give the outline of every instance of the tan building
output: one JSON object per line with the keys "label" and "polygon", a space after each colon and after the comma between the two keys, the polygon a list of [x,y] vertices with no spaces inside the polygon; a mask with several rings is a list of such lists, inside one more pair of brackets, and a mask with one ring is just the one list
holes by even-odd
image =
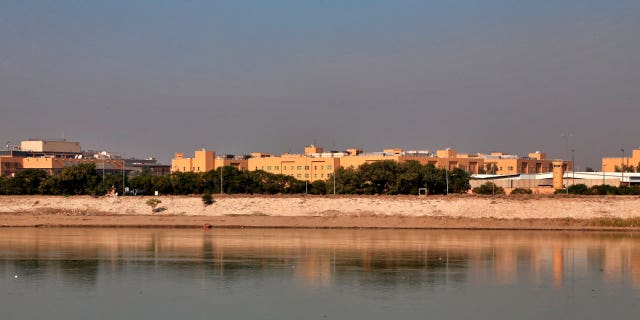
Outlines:
{"label": "tan building", "polygon": [[[500,153],[492,153],[491,155],[483,156],[485,165],[484,172],[488,174],[510,175],[515,174],[528,174],[553,172],[553,160],[547,159],[546,154],[538,152],[528,154],[528,157],[522,157]],[[563,171],[571,171],[573,170],[571,161],[562,161]]]}
{"label": "tan building", "polygon": [[76,153],[78,154],[82,152],[79,142],[74,142],[63,140],[28,140],[22,141],[20,147],[21,151],[33,152],[50,153]]}
{"label": "tan building", "polygon": [[[367,163],[389,160],[400,163],[408,161],[416,161],[423,165],[431,164],[438,168],[445,168],[452,170],[459,168],[474,174],[487,173],[502,175],[525,173],[541,173],[552,172],[553,168],[552,161],[546,158],[546,154],[539,152],[531,153],[526,157],[522,157],[500,153],[494,153],[490,155],[474,154],[459,154],[453,149],[438,150],[435,154],[428,151],[406,151],[400,148],[392,148],[376,153],[365,153],[360,149],[349,149],[343,152],[325,152],[323,148],[312,145],[305,147],[305,154],[290,154],[286,153],[278,156],[264,153],[252,153],[248,159],[234,159],[227,157],[217,157],[212,167],[231,166],[252,171],[261,170],[275,174],[282,174],[306,181],[325,180],[333,173],[336,167],[355,168]],[[196,151],[195,158],[184,158],[181,153],[176,153],[176,157],[172,161],[172,172],[179,171],[205,172],[212,169],[202,163],[209,163],[204,159],[216,153],[212,151],[204,151]],[[564,160],[563,165],[565,171],[571,171],[571,163]]]}
{"label": "tan building", "polygon": [[110,172],[117,170],[122,170],[125,161],[120,159],[101,159],[103,160],[89,159],[63,158],[44,157],[27,157],[22,159],[22,169],[36,169],[44,171],[50,175],[59,174],[64,168],[82,164],[96,164],[96,169],[100,165],[100,169],[104,168]]}
{"label": "tan building", "polygon": [[22,157],[10,156],[0,156],[0,176],[10,176],[14,174],[19,171],[22,167]]}
{"label": "tan building", "polygon": [[261,170],[275,174],[281,174],[291,176],[299,180],[307,181],[326,180],[334,171],[336,167],[340,165],[340,158],[318,157],[313,157],[302,155],[284,154],[280,156],[262,155],[258,157],[253,157],[248,159],[248,167],[250,171]]}
{"label": "tan building", "polygon": [[242,156],[222,155],[224,156],[219,156],[215,158],[214,168],[217,169],[220,167],[230,166],[242,171],[244,170],[248,170],[248,157]]}
{"label": "tan building", "polygon": [[602,172],[620,172],[623,167],[627,170],[623,171],[628,172],[632,170],[627,169],[633,167],[633,172],[637,172],[640,171],[640,148],[632,150],[632,157],[602,158]]}
{"label": "tan building", "polygon": [[185,158],[182,153],[175,153],[175,157],[172,159],[171,168],[171,172],[207,172],[215,168],[215,152],[202,149],[203,150],[195,150],[193,158]]}

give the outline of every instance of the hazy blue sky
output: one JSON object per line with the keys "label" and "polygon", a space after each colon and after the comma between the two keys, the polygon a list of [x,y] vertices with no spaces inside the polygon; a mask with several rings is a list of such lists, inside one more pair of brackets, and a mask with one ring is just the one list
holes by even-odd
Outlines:
{"label": "hazy blue sky", "polygon": [[520,154],[543,149],[552,157],[566,157],[566,143],[563,133],[571,133],[570,148],[574,148],[578,167],[597,166],[602,155],[619,156],[621,147],[629,150],[640,145],[640,0],[603,1],[576,0],[380,1],[375,0],[261,1],[133,1],[42,1],[4,0],[0,2],[0,138],[3,142],[34,138],[61,138],[79,141],[84,148],[105,149],[136,157],[156,156],[166,163],[177,150],[189,154],[201,145],[223,153],[302,151],[303,146],[315,142],[328,149],[362,148],[372,152],[388,147],[433,150],[451,146],[462,152],[506,151]]}

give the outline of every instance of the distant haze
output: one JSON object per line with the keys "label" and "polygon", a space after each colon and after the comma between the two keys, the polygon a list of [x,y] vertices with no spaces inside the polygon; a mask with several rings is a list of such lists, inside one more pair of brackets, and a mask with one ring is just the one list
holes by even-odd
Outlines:
{"label": "distant haze", "polygon": [[316,143],[334,151],[356,146],[372,152],[391,147],[434,150],[451,146],[461,152],[504,151],[523,155],[538,150],[547,152],[550,158],[566,158],[574,148],[578,170],[588,166],[598,167],[601,156],[618,156],[640,146],[640,0],[602,1],[577,0],[393,1],[277,1],[37,1],[5,0],[0,3],[0,139],[16,143],[27,138],[65,138],[80,142],[84,149],[105,149],[128,156],[157,157],[166,164],[177,150],[189,154],[202,145],[219,153],[279,152],[302,152],[304,145]]}

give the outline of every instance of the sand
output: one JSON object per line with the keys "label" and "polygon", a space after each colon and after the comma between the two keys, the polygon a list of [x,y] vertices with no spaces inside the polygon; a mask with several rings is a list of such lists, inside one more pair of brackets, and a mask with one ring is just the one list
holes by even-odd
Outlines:
{"label": "sand", "polygon": [[[320,228],[468,228],[509,229],[591,229],[614,228],[635,229],[635,219],[640,220],[640,197],[624,196],[550,196],[485,197],[465,195],[420,197],[416,196],[225,196],[215,196],[215,203],[208,206],[203,205],[201,198],[196,196],[128,197],[104,197],[74,196],[70,197],[48,196],[0,196],[0,226],[107,226],[112,227],[147,226],[200,227],[207,222],[215,227],[297,227]],[[145,202],[153,197],[161,201],[155,212]]]}

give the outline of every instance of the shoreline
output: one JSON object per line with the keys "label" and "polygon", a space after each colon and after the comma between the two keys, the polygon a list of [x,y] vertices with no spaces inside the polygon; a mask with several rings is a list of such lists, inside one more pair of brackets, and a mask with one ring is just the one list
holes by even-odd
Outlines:
{"label": "shoreline", "polygon": [[[309,228],[348,229],[459,229],[490,230],[557,230],[640,231],[640,197],[624,196],[513,196],[489,197],[463,195],[422,197],[414,196],[320,196],[298,195],[289,196],[241,195],[217,195],[213,205],[204,206],[200,196],[121,197],[117,198],[80,196],[0,196],[0,227],[75,227],[202,228],[206,223],[215,228]],[[153,197],[161,201],[158,212],[153,212],[145,202]]]}
{"label": "shoreline", "polygon": [[[206,223],[213,228],[262,228],[285,229],[427,229],[436,230],[448,229],[455,230],[524,230],[557,231],[640,231],[640,227],[637,223],[640,219],[626,220],[572,219],[522,219],[470,218],[387,216],[388,217],[372,216],[357,217],[349,216],[336,217],[268,216],[224,216],[220,217],[202,216],[169,216],[111,215],[58,215],[44,214],[40,215],[0,213],[0,228],[68,228],[72,227],[91,228],[181,228],[202,229]],[[614,224],[621,223],[620,227]]]}

